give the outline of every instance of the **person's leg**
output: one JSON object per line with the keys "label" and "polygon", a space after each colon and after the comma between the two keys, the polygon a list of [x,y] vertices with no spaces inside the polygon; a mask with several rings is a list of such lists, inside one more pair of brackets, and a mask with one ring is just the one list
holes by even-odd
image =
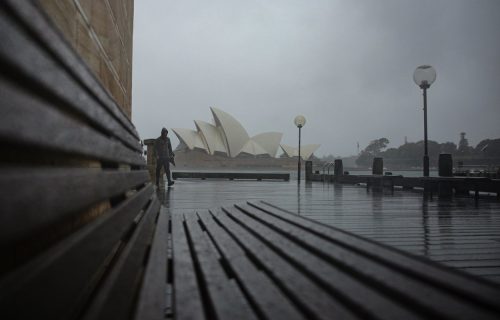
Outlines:
{"label": "person's leg", "polygon": [[167,160],[166,159],[165,167],[165,171],[167,178],[168,182],[168,186],[170,186],[174,184],[174,183],[171,178],[170,165],[169,161]]}
{"label": "person's leg", "polygon": [[157,159],[156,166],[156,186],[159,187],[159,181],[162,164],[162,161],[159,159]]}

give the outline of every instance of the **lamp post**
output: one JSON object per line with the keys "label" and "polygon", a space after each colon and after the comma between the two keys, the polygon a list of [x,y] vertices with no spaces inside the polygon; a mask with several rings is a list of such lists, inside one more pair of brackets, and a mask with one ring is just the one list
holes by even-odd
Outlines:
{"label": "lamp post", "polygon": [[427,126],[427,90],[432,84],[436,79],[436,73],[435,69],[431,66],[427,65],[422,65],[417,67],[413,75],[414,82],[423,90],[423,100],[424,104],[423,108],[424,112],[424,149],[423,166],[424,164],[423,173],[424,177],[429,177],[429,164],[428,149]]}
{"label": "lamp post", "polygon": [[305,125],[306,121],[305,117],[301,115],[297,115],[294,120],[294,124],[299,128],[299,133],[298,152],[298,182],[300,185],[301,175],[301,128]]}

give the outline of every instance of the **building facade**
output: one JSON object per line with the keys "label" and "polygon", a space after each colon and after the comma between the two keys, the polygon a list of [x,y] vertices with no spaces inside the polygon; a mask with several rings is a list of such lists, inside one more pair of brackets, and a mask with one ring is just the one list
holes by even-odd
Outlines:
{"label": "building facade", "polygon": [[129,118],[131,118],[132,62],[133,26],[134,0],[40,0],[39,3],[73,48],[86,63]]}

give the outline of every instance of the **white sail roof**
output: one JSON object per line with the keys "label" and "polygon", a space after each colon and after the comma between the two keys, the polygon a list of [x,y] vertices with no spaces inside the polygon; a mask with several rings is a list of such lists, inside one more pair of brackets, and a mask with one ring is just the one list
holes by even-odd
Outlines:
{"label": "white sail roof", "polygon": [[211,107],[211,110],[213,114],[216,126],[220,128],[223,134],[223,138],[227,147],[227,151],[230,157],[234,157],[237,156],[248,141],[250,139],[248,134],[244,128],[237,120],[227,113],[217,108]]}
{"label": "white sail roof", "polygon": [[283,144],[280,145],[280,146],[287,157],[291,157],[298,156],[298,154],[297,149],[291,146]]}
{"label": "white sail roof", "polygon": [[238,154],[244,153],[252,155],[261,155],[268,154],[266,150],[263,148],[256,142],[250,139],[247,142]]}
{"label": "white sail roof", "polygon": [[262,133],[255,136],[251,138],[251,139],[264,149],[268,155],[272,157],[276,157],[276,154],[278,150],[280,142],[282,138],[283,134],[278,132],[265,132],[267,133]]}
{"label": "white sail roof", "polygon": [[310,158],[315,151],[320,147],[320,144],[307,144],[309,145],[305,145],[301,146],[301,155],[302,159],[306,160]]}
{"label": "white sail roof", "polygon": [[[305,160],[309,159],[314,152],[320,147],[320,144],[309,144],[307,145],[302,145],[301,148],[301,157],[304,161]],[[286,156],[291,157],[298,157],[298,148],[297,148],[287,145],[281,144],[283,145],[280,145]]]}
{"label": "white sail roof", "polygon": [[194,120],[195,124],[201,137],[204,141],[208,148],[208,152],[212,155],[216,152],[227,153],[225,146],[219,131],[216,126],[204,121]]}
{"label": "white sail roof", "polygon": [[[230,157],[235,157],[241,154],[247,154],[255,156],[260,155],[268,155],[272,157],[276,157],[283,134],[278,132],[267,132],[258,134],[251,138],[243,126],[233,117],[227,113],[217,108],[211,107],[211,111],[213,115],[215,124],[212,124],[204,121],[194,120],[197,131],[188,129],[176,128],[172,129],[179,139],[181,146],[192,150],[197,149],[201,149],[212,155],[216,153],[223,153]],[[301,146],[301,158],[308,159],[319,148],[320,144],[310,144]],[[280,145],[287,157],[294,157],[298,156],[298,152],[297,148],[287,145]]]}
{"label": "white sail roof", "polygon": [[173,131],[182,143],[183,143],[191,150],[195,149],[195,148],[204,150],[208,152],[208,150],[201,137],[198,133],[198,132],[193,130],[180,128],[172,128]]}

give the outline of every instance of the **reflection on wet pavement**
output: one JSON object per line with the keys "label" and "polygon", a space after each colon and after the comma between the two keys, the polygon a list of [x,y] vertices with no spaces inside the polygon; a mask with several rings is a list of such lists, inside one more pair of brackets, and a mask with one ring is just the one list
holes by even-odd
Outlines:
{"label": "reflection on wet pavement", "polygon": [[162,203],[174,213],[179,212],[187,213],[202,209],[216,208],[252,200],[264,200],[294,213],[353,232],[418,255],[424,255],[432,259],[500,283],[500,202],[494,199],[481,199],[476,207],[473,198],[455,198],[451,200],[429,199],[425,200],[420,192],[396,190],[393,194],[390,190],[370,191],[363,187],[348,185],[338,185],[318,182],[310,183],[302,183],[298,186],[296,181],[283,182],[274,181],[179,180],[174,187],[158,193]]}

